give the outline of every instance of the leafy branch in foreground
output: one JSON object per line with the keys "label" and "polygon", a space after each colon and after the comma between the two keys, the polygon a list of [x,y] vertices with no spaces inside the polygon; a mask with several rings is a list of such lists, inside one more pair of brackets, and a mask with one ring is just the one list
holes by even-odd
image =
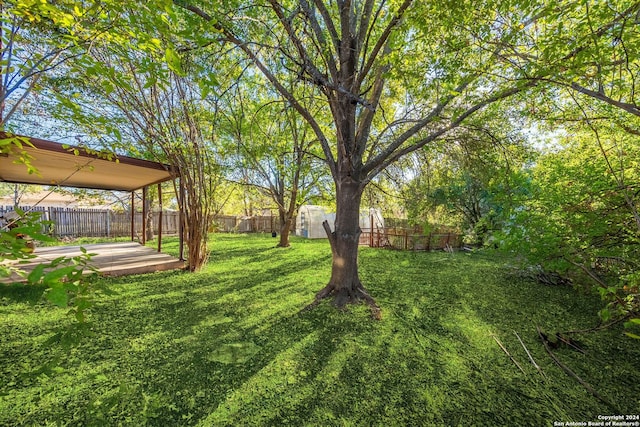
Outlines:
{"label": "leafy branch in foreground", "polygon": [[17,207],[12,215],[5,215],[4,224],[0,231],[0,278],[9,278],[14,281],[26,281],[25,286],[32,286],[43,290],[43,298],[59,307],[69,307],[76,320],[81,323],[87,322],[87,311],[91,308],[95,294],[99,292],[109,293],[108,289],[94,280],[97,271],[90,263],[91,259],[94,254],[88,253],[86,249],[81,247],[81,255],[72,257],[63,256],[47,262],[42,262],[28,274],[19,266],[36,257],[34,253],[35,241],[48,242],[55,240],[41,231],[45,227],[51,225],[51,221],[41,221],[41,212],[25,212]]}

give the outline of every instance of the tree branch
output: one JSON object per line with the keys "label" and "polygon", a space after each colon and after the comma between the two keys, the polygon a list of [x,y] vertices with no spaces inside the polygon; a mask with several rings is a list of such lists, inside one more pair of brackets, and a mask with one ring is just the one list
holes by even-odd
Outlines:
{"label": "tree branch", "polygon": [[368,75],[380,52],[387,43],[392,31],[400,21],[408,8],[412,4],[413,0],[404,0],[393,18],[387,26],[373,48],[368,60],[367,60],[359,73],[354,84],[354,87],[359,89],[367,75]]}
{"label": "tree branch", "polygon": [[[214,23],[214,28],[223,33],[227,42],[232,43],[243,51],[266,78],[273,84],[275,88],[301,115],[311,126],[319,140],[326,158],[325,161],[328,165],[333,175],[337,177],[336,167],[336,163],[330,147],[329,142],[318,123],[307,109],[303,107],[293,94],[288,90],[284,86],[279,80],[260,59],[254,51],[250,49],[247,43],[238,38],[228,29],[222,26],[218,23]],[[180,0],[174,0],[175,4],[198,15],[208,22],[213,22],[212,17],[197,7],[187,4]],[[278,14],[278,6],[276,3],[274,11]]]}
{"label": "tree branch", "polygon": [[[312,28],[318,41],[320,42],[321,51],[319,52],[326,61],[331,75],[334,80],[337,80],[338,71],[336,63],[332,55],[326,55],[329,48],[321,28],[313,10],[311,8],[307,0],[301,0],[300,3],[304,11],[310,22]],[[338,39],[331,34],[331,41],[335,52],[337,52],[338,48]]]}
{"label": "tree branch", "polygon": [[634,115],[640,117],[640,109],[637,105],[614,100],[600,91],[594,91],[586,88],[582,86],[575,82],[573,82],[568,86],[573,89],[583,94],[588,96],[599,100],[616,107],[621,109]]}
{"label": "tree branch", "polygon": [[[429,124],[426,118],[411,129],[418,128],[410,134],[406,132],[386,150],[365,165],[364,170],[367,175],[366,182],[368,182],[379,173],[391,164],[403,156],[419,149],[455,128],[459,126],[463,121],[488,105],[511,96],[537,84],[537,80],[530,80],[522,84],[506,89],[495,95],[487,98],[469,108],[448,124],[448,125],[434,131],[424,138],[408,146],[403,149],[399,149],[401,144]],[[431,121],[435,116],[433,111],[428,117]]]}

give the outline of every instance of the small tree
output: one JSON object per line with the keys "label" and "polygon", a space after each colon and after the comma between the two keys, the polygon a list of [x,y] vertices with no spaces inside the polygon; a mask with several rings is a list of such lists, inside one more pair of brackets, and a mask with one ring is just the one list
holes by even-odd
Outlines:
{"label": "small tree", "polygon": [[75,94],[73,106],[60,112],[66,119],[94,132],[97,124],[102,124],[103,136],[110,134],[115,149],[126,145],[129,152],[171,165],[179,174],[179,183],[175,187],[179,207],[184,216],[184,227],[188,252],[188,268],[192,271],[200,269],[208,259],[207,240],[214,216],[220,208],[217,190],[222,180],[222,174],[216,156],[216,100],[208,101],[195,80],[185,76],[180,60],[170,48],[162,49],[157,38],[144,49],[134,49],[131,44],[96,46],[91,53],[91,60],[78,64],[65,76],[49,79],[50,86],[64,107],[70,93]]}
{"label": "small tree", "polygon": [[238,153],[238,169],[246,171],[243,182],[256,188],[271,199],[278,211],[280,237],[278,247],[290,247],[289,237],[298,208],[307,201],[319,179],[322,172],[320,168],[314,167],[314,163],[318,163],[317,140],[307,123],[289,106],[287,101],[277,100],[270,101],[258,90],[259,82],[252,85],[255,91],[252,98],[238,91],[234,97],[227,120],[229,121],[231,142]]}

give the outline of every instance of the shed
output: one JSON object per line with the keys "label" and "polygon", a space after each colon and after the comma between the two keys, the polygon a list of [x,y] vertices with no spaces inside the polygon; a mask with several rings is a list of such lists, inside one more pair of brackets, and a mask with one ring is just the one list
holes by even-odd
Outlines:
{"label": "shed", "polygon": [[[328,211],[323,206],[304,205],[299,208],[296,220],[296,235],[307,238],[326,238],[327,236],[322,224],[326,219],[333,230],[336,214]],[[368,209],[361,209],[359,217],[359,225],[363,232],[377,231],[383,231],[384,227],[384,220],[381,210],[377,208],[370,208]]]}
{"label": "shed", "polygon": [[374,232],[378,231],[383,232],[385,225],[384,218],[382,212],[379,208],[371,208],[367,209],[361,209],[360,214],[359,225],[363,232]]}
{"label": "shed", "polygon": [[303,205],[298,209],[298,213],[296,219],[296,235],[307,238],[326,238],[327,236],[322,224],[326,219],[333,228],[335,220],[335,213],[328,212],[325,207],[312,205]]}

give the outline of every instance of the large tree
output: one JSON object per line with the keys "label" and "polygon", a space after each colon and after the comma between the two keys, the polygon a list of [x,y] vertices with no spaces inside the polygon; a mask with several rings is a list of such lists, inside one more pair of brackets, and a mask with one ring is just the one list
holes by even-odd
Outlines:
{"label": "large tree", "polygon": [[[527,55],[537,46],[532,36],[552,34],[560,28],[565,14],[574,20],[583,20],[581,6],[569,3],[517,1],[455,2],[426,3],[412,0],[395,1],[303,0],[297,1],[271,0],[246,2],[241,8],[234,2],[194,2],[175,0],[178,5],[209,25],[212,37],[233,45],[245,55],[309,124],[317,136],[336,187],[336,219],[334,228],[326,227],[333,255],[331,280],[316,296],[316,301],[333,295],[337,306],[365,299],[377,317],[380,309],[361,283],[358,273],[359,208],[364,189],[380,172],[403,157],[446,135],[487,105],[506,99],[571,66],[571,60],[580,55],[593,37],[603,37],[610,22],[619,21],[622,13],[634,14],[635,8],[602,7],[590,26],[572,26],[572,39],[553,49],[560,54],[535,62]],[[283,83],[295,75],[297,85],[310,87],[323,98],[334,125],[331,131],[324,129],[291,89]],[[195,43],[206,44],[201,37]]]}

